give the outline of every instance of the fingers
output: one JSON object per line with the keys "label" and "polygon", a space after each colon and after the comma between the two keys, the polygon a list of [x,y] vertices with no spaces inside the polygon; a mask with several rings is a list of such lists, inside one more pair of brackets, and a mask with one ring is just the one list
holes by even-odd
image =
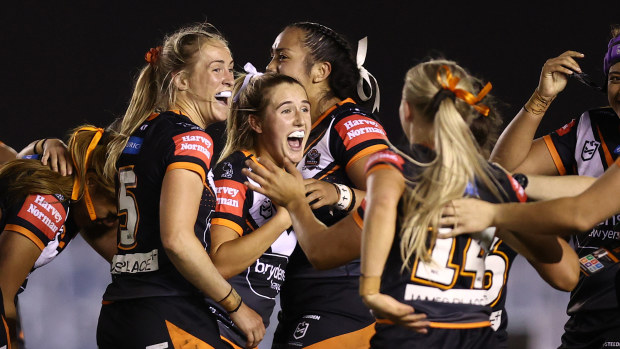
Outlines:
{"label": "fingers", "polygon": [[[50,165],[52,170],[56,172],[59,172],[58,161],[58,156],[56,152],[51,152],[50,157]],[[48,150],[47,153],[50,153]],[[44,153],[46,153],[45,150]]]}

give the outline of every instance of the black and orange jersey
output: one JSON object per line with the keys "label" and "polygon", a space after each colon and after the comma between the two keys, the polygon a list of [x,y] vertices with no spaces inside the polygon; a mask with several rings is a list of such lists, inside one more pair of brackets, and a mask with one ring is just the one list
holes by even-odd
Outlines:
{"label": "black and orange jersey", "polygon": [[[427,315],[431,327],[440,328],[465,329],[490,326],[491,302],[488,288],[492,285],[485,261],[486,252],[478,239],[470,235],[463,235],[448,239],[437,239],[428,249],[434,263],[427,263],[420,260],[414,260],[402,271],[403,261],[401,257],[399,233],[396,237],[389,253],[382,277],[381,292],[387,294],[404,303],[412,305],[416,311]],[[489,202],[525,202],[525,192],[512,177],[498,168],[491,166],[491,174],[498,187],[501,200],[496,197],[491,190],[478,181],[468,186],[465,195],[476,197]],[[406,178],[412,179],[423,170],[389,149],[373,155],[367,162],[367,173],[383,166],[391,166],[401,171]],[[427,161],[432,154],[431,150],[417,145],[413,150],[415,159]],[[365,200],[353,215],[358,224],[362,223],[365,207]],[[496,286],[503,287],[503,281]],[[403,210],[400,204],[399,211]]]}
{"label": "black and orange jersey", "polygon": [[[614,162],[620,153],[620,119],[610,107],[606,107],[587,111],[561,128],[543,138],[560,175],[573,174],[600,177]],[[612,250],[620,245],[620,215],[615,215],[605,220],[588,232],[572,237],[572,243],[583,264],[589,267],[590,275],[581,274],[577,287],[572,291],[567,312],[571,315],[582,311],[590,314],[595,311],[618,309],[619,305],[616,296],[614,281],[615,276],[620,270],[620,264],[616,263],[612,265],[604,267],[599,263],[590,264],[589,258],[592,253],[601,248]]]}
{"label": "black and orange jersey", "polygon": [[[385,130],[372,114],[366,112],[358,107],[352,99],[346,99],[329,109],[315,121],[312,127],[303,157],[297,166],[304,178],[312,178],[329,182],[344,184],[351,187],[355,187],[347,175],[346,170],[353,163],[363,157],[387,148],[387,138]],[[289,275],[293,278],[315,278],[353,276],[359,276],[359,259],[346,265],[329,270],[319,271],[313,269],[299,245],[291,257],[289,268]],[[331,207],[323,207],[313,211],[316,217],[328,226],[347,216],[348,212],[335,209]]]}
{"label": "black and orange jersey", "polygon": [[508,335],[507,333],[508,315],[506,311],[507,283],[510,270],[518,253],[499,238],[495,237],[487,255],[485,259],[485,264],[486,268],[485,275],[485,287],[488,291],[488,301],[492,311],[490,319],[492,328],[496,333],[499,341],[504,347],[507,346]]}
{"label": "black and orange jersey", "polygon": [[131,135],[118,161],[117,189],[119,213],[118,252],[114,257],[111,268],[112,280],[104,295],[104,300],[108,301],[155,296],[174,296],[199,295],[198,290],[183,278],[171,262],[163,248],[160,236],[160,223],[159,202],[164,176],[170,170],[183,169],[195,172],[201,177],[204,187],[195,227],[195,234],[207,250],[208,244],[207,234],[210,217],[215,208],[216,200],[210,170],[210,165],[213,153],[213,143],[211,137],[201,128],[193,123],[185,116],[175,112],[169,111],[159,114],[153,114]]}
{"label": "black and orange jersey", "polygon": [[[77,227],[69,216],[69,200],[60,194],[51,195],[39,194],[31,194],[12,206],[5,202],[0,202],[0,208],[2,212],[2,218],[0,222],[0,233],[4,231],[11,231],[21,234],[33,242],[42,252],[33,266],[33,271],[38,268],[48,263],[66,248],[68,244],[78,233]],[[27,283],[27,279],[22,286],[20,292],[24,290]]]}
{"label": "black and orange jersey", "polygon": [[[240,172],[246,167],[245,162],[248,158],[256,162],[256,158],[247,152],[237,151],[219,162],[214,169],[214,180],[217,197],[217,204],[216,209],[212,216],[211,226],[218,225],[229,227],[241,236],[250,234],[268,221],[275,213],[275,208],[270,199],[262,194],[251,190],[243,183],[247,181],[258,186],[258,184]],[[241,296],[246,304],[262,316],[265,327],[269,326],[269,319],[275,306],[275,300],[285,279],[285,275],[289,257],[293,251],[297,242],[295,235],[291,229],[284,231],[263,254],[245,271],[227,280]],[[217,309],[217,316],[225,318],[225,323],[232,324],[227,314],[217,302],[210,302],[213,307]]]}

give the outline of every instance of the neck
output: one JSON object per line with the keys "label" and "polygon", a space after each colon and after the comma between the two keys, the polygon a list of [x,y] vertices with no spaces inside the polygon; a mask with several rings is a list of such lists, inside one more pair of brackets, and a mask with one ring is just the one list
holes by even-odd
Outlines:
{"label": "neck", "polygon": [[311,105],[317,107],[312,108],[311,114],[311,118],[312,124],[327,110],[333,106],[341,101],[341,99],[334,97],[326,99],[322,98],[325,95],[322,95],[315,98],[311,98],[310,101]]}
{"label": "neck", "polygon": [[279,167],[283,167],[282,161],[276,161],[269,151],[268,151],[259,145],[261,144],[257,144],[255,148],[252,150],[248,150],[254,155],[262,160],[267,159],[277,166]]}
{"label": "neck", "polygon": [[193,103],[189,103],[184,100],[178,100],[173,109],[179,109],[183,115],[187,116],[192,122],[204,129],[210,124],[206,119],[202,117],[197,105]]}

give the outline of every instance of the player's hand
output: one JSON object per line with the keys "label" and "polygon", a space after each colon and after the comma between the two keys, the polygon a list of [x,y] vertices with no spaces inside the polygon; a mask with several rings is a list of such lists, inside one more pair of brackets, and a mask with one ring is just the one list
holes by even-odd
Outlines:
{"label": "player's hand", "polygon": [[565,88],[567,83],[567,77],[575,72],[578,73],[582,73],[581,69],[576,60],[574,59],[584,57],[584,54],[574,51],[566,51],[559,56],[547,60],[544,65],[541,72],[539,83],[537,90],[540,95],[545,98],[553,98]]}
{"label": "player's hand", "polygon": [[257,159],[260,165],[250,160],[246,160],[246,164],[251,170],[243,168],[242,173],[258,184],[258,186],[248,182],[244,183],[248,188],[269,197],[275,204],[286,207],[292,202],[296,200],[305,200],[305,193],[306,191],[301,173],[297,170],[294,164],[288,158],[284,158],[284,169],[280,168],[268,159]]}
{"label": "player's hand", "polygon": [[366,306],[370,308],[375,316],[379,318],[386,319],[393,323],[419,333],[428,333],[427,327],[431,324],[426,319],[426,314],[416,313],[412,306],[400,302],[388,295],[377,293],[379,294],[367,295],[361,297]]}
{"label": "player's hand", "polygon": [[493,225],[496,212],[496,205],[484,201],[471,198],[465,198],[454,200],[445,206],[442,212],[442,217],[439,222],[441,227],[448,227],[453,228],[448,231],[443,229],[437,236],[439,238],[451,238],[463,234],[480,232]]}
{"label": "player's hand", "polygon": [[334,184],[325,181],[313,179],[305,179],[304,181],[306,193],[306,202],[311,205],[311,209],[317,209],[324,206],[334,205],[338,202],[339,198],[338,192]]}
{"label": "player's hand", "polygon": [[257,347],[264,336],[266,331],[260,315],[259,315],[244,303],[243,302],[238,310],[230,314],[230,318],[235,324],[245,335],[247,339],[246,346],[248,349]]}
{"label": "player's hand", "polygon": [[73,174],[73,165],[66,144],[62,140],[55,138],[49,138],[44,142],[41,157],[41,161],[43,165],[49,165],[53,171],[58,172],[64,176]]}

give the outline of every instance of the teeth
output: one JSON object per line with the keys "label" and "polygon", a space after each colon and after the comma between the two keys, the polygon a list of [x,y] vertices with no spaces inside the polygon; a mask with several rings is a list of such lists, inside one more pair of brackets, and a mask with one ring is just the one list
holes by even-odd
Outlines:
{"label": "teeth", "polygon": [[305,134],[305,131],[295,131],[288,135],[289,138],[304,138]]}
{"label": "teeth", "polygon": [[221,91],[214,96],[217,98],[228,98],[232,96],[232,92],[230,91]]}

